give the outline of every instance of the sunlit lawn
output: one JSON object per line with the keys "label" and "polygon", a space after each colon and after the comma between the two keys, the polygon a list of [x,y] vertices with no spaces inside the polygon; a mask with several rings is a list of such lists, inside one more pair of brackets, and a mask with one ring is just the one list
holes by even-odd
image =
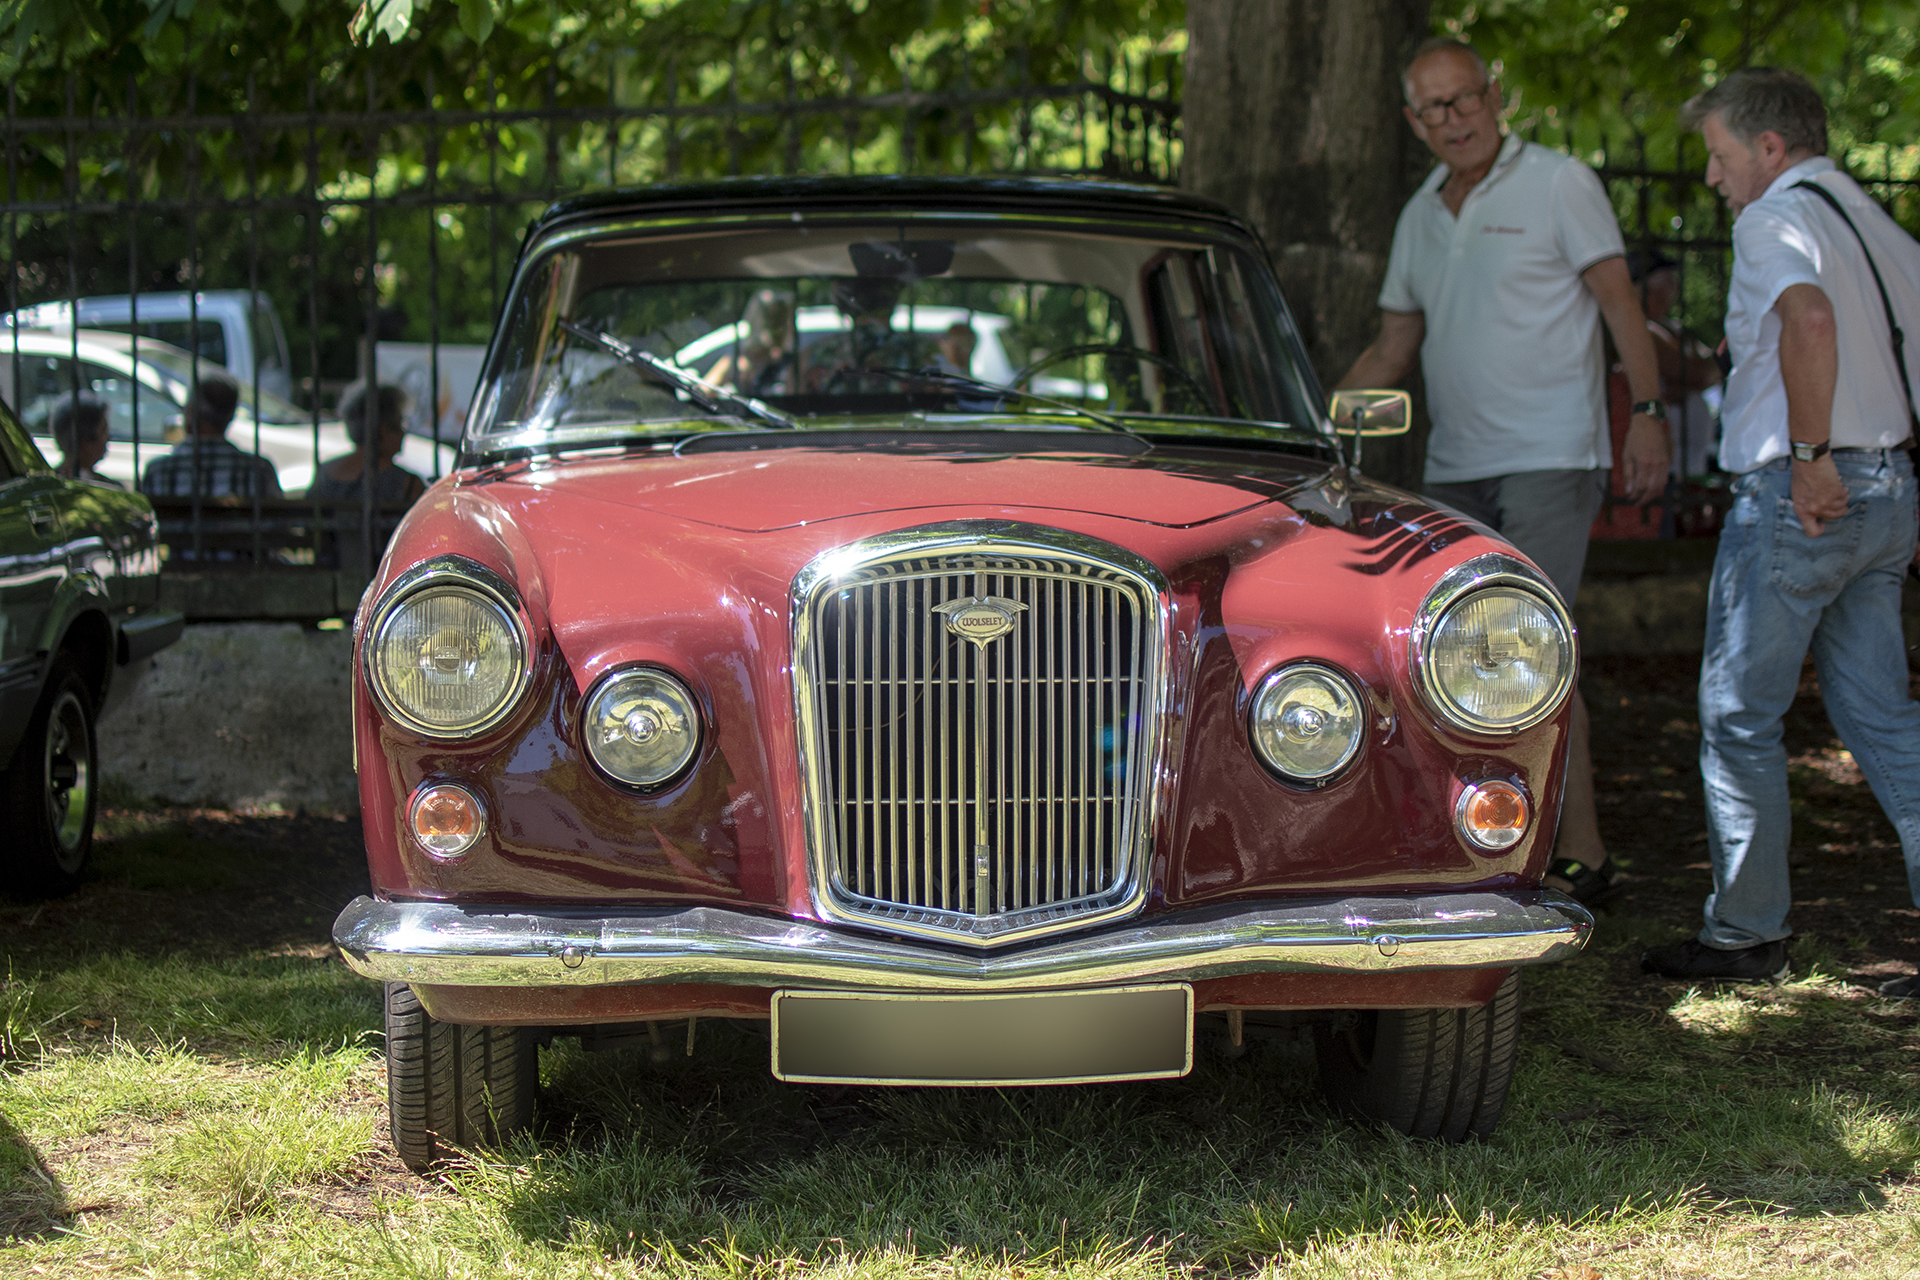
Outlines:
{"label": "sunlit lawn", "polygon": [[[1640,979],[1634,959],[1646,941],[1674,936],[1673,921],[1610,916],[1586,957],[1528,979],[1523,1062],[1505,1123],[1493,1142],[1454,1148],[1407,1141],[1336,1120],[1319,1101],[1308,1040],[1261,1041],[1236,1061],[1210,1037],[1189,1080],[1152,1084],[993,1091],[818,1089],[773,1083],[759,1026],[702,1022],[694,1055],[657,1064],[642,1051],[587,1054],[565,1039],[543,1057],[545,1127],[536,1136],[430,1180],[408,1175],[385,1149],[377,993],[316,945],[243,945],[209,957],[190,945],[47,945],[34,907],[0,904],[0,947],[12,956],[0,1018],[0,1275],[291,1277],[890,1275],[939,1277],[1236,1275],[1601,1276],[1920,1276],[1920,1033],[1915,1010],[1850,985],[1817,937],[1798,946],[1813,975],[1785,986],[1696,991]],[[55,912],[147,913],[235,902],[280,876],[256,854],[168,826],[164,815],[122,815],[96,883]]]}

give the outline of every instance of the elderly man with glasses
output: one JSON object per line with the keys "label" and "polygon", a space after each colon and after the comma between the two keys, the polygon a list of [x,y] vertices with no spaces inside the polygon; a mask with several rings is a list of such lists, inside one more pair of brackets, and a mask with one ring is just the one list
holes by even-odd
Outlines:
{"label": "elderly man with glasses", "polygon": [[[1499,85],[1476,49],[1455,39],[1436,38],[1421,45],[1405,71],[1406,119],[1440,163],[1400,214],[1381,298],[1382,330],[1338,384],[1343,387],[1382,387],[1401,381],[1420,359],[1432,423],[1424,476],[1426,496],[1498,531],[1541,567],[1571,605],[1584,567],[1589,529],[1606,492],[1611,459],[1602,319],[1619,352],[1634,404],[1622,460],[1627,497],[1650,502],[1665,486],[1671,449],[1656,357],[1625,259],[1625,246],[1608,196],[1596,175],[1579,161],[1504,132]],[[1591,903],[1610,895],[1613,875],[1597,825],[1585,703],[1576,694],[1566,792],[1550,881]]]}

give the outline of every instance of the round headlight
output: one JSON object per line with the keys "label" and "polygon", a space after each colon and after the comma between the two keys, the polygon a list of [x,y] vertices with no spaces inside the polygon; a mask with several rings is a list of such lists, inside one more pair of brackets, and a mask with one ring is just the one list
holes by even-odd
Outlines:
{"label": "round headlight", "polygon": [[1540,597],[1517,587],[1495,586],[1466,594],[1446,609],[1425,644],[1423,678],[1440,711],[1465,728],[1496,732],[1512,732],[1532,726],[1553,713],[1572,683],[1575,655],[1571,632],[1559,613]]}
{"label": "round headlight", "polygon": [[455,738],[471,735],[498,722],[510,710],[524,686],[527,674],[525,645],[518,621],[495,600],[466,585],[431,585],[404,597],[379,616],[369,648],[369,670],[376,691],[393,716],[427,736]]}
{"label": "round headlight", "polygon": [[617,782],[640,788],[657,787],[677,776],[693,758],[699,745],[700,720],[695,699],[683,683],[664,672],[647,667],[614,672],[601,680],[588,699],[583,717],[583,739],[594,763]]}
{"label": "round headlight", "polygon": [[1366,722],[1361,700],[1348,681],[1329,667],[1303,662],[1276,670],[1265,679],[1253,699],[1250,717],[1251,737],[1257,752],[1269,766],[1293,782],[1323,783],[1344,768],[1358,752]]}

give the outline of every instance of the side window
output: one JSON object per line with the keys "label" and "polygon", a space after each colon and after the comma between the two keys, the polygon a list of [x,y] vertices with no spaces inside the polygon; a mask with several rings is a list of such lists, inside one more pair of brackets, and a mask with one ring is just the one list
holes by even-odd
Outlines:
{"label": "side window", "polygon": [[73,377],[73,362],[70,357],[22,353],[19,368],[21,386],[16,401],[20,418],[29,431],[42,435],[50,434],[50,414],[59,397],[70,395],[75,388]]}
{"label": "side window", "polygon": [[181,415],[180,408],[169,398],[117,371],[92,363],[82,365],[82,383],[108,404],[110,441],[131,441],[134,437],[136,405],[139,437],[143,443],[164,441],[170,428]]}
{"label": "side window", "polygon": [[[189,351],[195,350],[192,338],[194,322],[188,319],[153,321],[141,324],[148,335]],[[225,366],[228,356],[223,327],[216,322],[203,317],[198,323],[198,354],[202,358]]]}
{"label": "side window", "polygon": [[287,361],[281,332],[272,308],[263,296],[257,296],[249,312],[249,330],[256,366],[262,369],[285,369]]}

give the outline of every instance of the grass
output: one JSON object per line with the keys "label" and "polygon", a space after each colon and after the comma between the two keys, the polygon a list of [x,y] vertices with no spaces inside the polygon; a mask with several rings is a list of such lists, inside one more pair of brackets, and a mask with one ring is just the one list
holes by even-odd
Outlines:
{"label": "grass", "polygon": [[[1664,907],[1609,917],[1579,960],[1527,978],[1521,1063],[1505,1122],[1493,1141],[1454,1148],[1404,1140],[1333,1116],[1317,1095],[1311,1044],[1296,1035],[1256,1041],[1243,1058],[1209,1032],[1192,1077],[1179,1081],[1060,1089],[882,1091],[783,1086],[767,1076],[765,1028],[702,1022],[695,1058],[584,1052],[568,1039],[542,1054],[543,1127],[505,1149],[419,1179],[398,1166],[385,1144],[377,996],[313,940],[311,898],[350,891],[352,839],[291,820],[116,818],[99,878],[75,899],[43,908],[0,904],[0,1275],[457,1280],[466,1277],[903,1280],[1145,1280],[1173,1275],[1266,1277],[1920,1276],[1920,1018],[1848,975],[1853,942],[1817,934],[1797,945],[1803,976],[1785,985],[1687,989],[1638,974],[1638,952],[1677,930]],[[220,945],[169,941],[182,920],[241,920]],[[295,836],[272,858],[250,843],[284,828]]]}

